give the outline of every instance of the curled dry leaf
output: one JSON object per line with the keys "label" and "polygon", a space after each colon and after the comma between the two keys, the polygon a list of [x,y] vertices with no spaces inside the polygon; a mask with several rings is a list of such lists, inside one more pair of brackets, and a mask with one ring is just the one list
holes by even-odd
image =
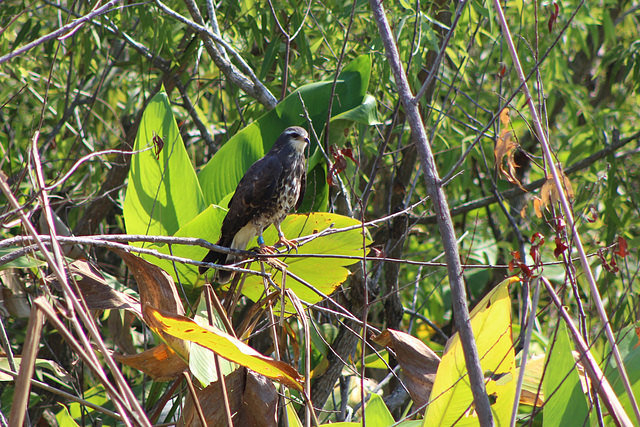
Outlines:
{"label": "curled dry leaf", "polygon": [[434,382],[440,359],[435,353],[420,340],[406,333],[399,331],[390,329],[386,329],[379,335],[373,338],[373,341],[379,344],[393,349],[404,374],[404,382],[413,400],[415,407],[422,407],[421,412],[424,412],[424,406],[429,401],[429,397]]}
{"label": "curled dry leaf", "polygon": [[[510,183],[518,185],[523,191],[526,191],[516,176],[516,166],[514,156],[518,144],[513,138],[513,132],[509,128],[510,124],[509,109],[505,107],[502,111],[499,116],[501,124],[500,134],[496,142],[494,150],[494,155],[496,164],[503,175]],[[506,162],[507,168],[505,169],[503,162],[506,158]]]}
{"label": "curled dry leaf", "polygon": [[140,298],[140,305],[143,306],[148,303],[152,306],[173,313],[181,315],[184,314],[184,309],[172,277],[162,269],[131,253],[120,250],[114,250],[126,263],[137,282]]}
{"label": "curled dry leaf", "polygon": [[[114,250],[125,262],[136,280],[140,297],[140,304],[144,307],[147,303],[173,314],[181,315],[185,312],[172,277],[162,269],[137,256],[122,250]],[[184,361],[188,361],[189,353],[189,343],[173,336],[159,331],[161,337],[173,351],[167,357],[166,363],[177,366],[183,366],[175,358],[180,358]],[[143,320],[150,326],[151,326],[145,310],[142,314]],[[149,353],[153,356],[156,353]]]}
{"label": "curled dry leaf", "polygon": [[[542,204],[546,209],[550,203],[556,204],[560,198],[559,195],[558,189],[552,177],[550,177],[543,185],[541,189],[540,194]],[[574,197],[574,192],[570,181],[568,177],[562,172],[560,172],[564,192],[568,198],[573,199]]]}
{"label": "curled dry leaf", "polygon": [[[224,378],[225,382],[232,420],[235,426],[253,426],[257,427],[277,425],[277,404],[278,396],[275,386],[263,376],[243,368],[239,368]],[[196,389],[196,396],[202,408],[207,426],[213,426],[226,425],[226,416],[220,384],[216,381],[202,390]],[[181,418],[177,425],[183,427],[201,427],[202,423],[196,411],[193,395],[189,394],[186,399]]]}
{"label": "curled dry leaf", "polygon": [[[98,269],[86,260],[77,260],[69,265],[69,275],[76,283],[89,309],[97,310],[123,309],[134,313],[141,318],[142,316],[140,305],[135,299],[128,295],[112,288]],[[54,275],[52,275],[44,279],[60,291],[61,287]]]}
{"label": "curled dry leaf", "polygon": [[180,357],[165,343],[160,343],[159,345],[138,354],[132,355],[121,355],[116,353],[113,356],[117,361],[144,372],[156,381],[169,381],[176,378],[189,368],[187,363]]}

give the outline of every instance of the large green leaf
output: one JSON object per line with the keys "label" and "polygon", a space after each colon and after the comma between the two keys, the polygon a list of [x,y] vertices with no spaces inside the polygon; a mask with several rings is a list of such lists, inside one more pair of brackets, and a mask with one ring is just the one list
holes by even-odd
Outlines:
{"label": "large green leaf", "polygon": [[[620,352],[635,396],[640,396],[640,350],[639,339],[636,330],[636,325],[629,325],[618,332],[618,347]],[[610,359],[605,371],[605,375],[608,379],[613,389],[620,401],[627,414],[633,414],[633,411],[628,394],[626,393],[624,385],[620,377],[619,371],[608,346],[606,354]]]}
{"label": "large green leaf", "polygon": [[[221,225],[227,210],[217,205],[211,205],[205,210],[175,233],[175,237],[193,237],[202,238],[210,242],[217,242],[220,232]],[[202,284],[199,275],[197,266],[190,264],[175,263],[149,255],[143,255],[143,258],[161,268],[170,274],[183,288],[188,298],[192,300],[199,294],[196,287]],[[208,250],[199,246],[194,246],[174,245],[170,247],[167,245],[150,245],[149,248],[157,250],[161,253],[189,259],[199,260],[203,259]],[[228,198],[222,202],[228,202]]]}
{"label": "large green leaf", "polygon": [[[515,397],[515,362],[511,326],[511,302],[507,286],[518,278],[511,278],[503,281],[486,296],[482,300],[471,313],[471,323],[483,372],[485,376],[486,391],[491,398],[491,406],[496,426],[508,426],[510,422],[511,410]],[[479,425],[479,420],[473,408],[473,399],[462,346],[457,333],[447,342],[447,349],[441,360],[430,397],[432,402],[428,405],[423,426]]]}
{"label": "large green leaf", "polygon": [[[326,121],[333,80],[303,86],[288,96],[274,109],[233,136],[216,154],[200,172],[198,177],[207,203],[217,203],[224,197],[234,191],[239,181],[250,166],[267,152],[280,134],[285,128],[295,125],[308,126],[303,114],[305,106],[316,131],[320,135]],[[371,115],[371,99],[366,96],[371,68],[371,58],[367,54],[356,59],[344,68],[337,81],[332,111],[335,116],[363,105],[362,110],[354,111],[349,120],[357,119],[362,120]],[[314,191],[306,191],[305,208],[315,210],[325,208],[328,195],[324,165],[313,165],[309,176],[316,179]],[[312,145],[311,150],[312,155],[318,147]],[[304,101],[304,107],[300,100],[300,96]]]}
{"label": "large green leaf", "polygon": [[580,378],[577,370],[576,361],[572,354],[572,349],[565,323],[561,321],[556,340],[551,351],[547,353],[546,371],[543,380],[543,394],[545,398],[543,413],[543,427],[568,426],[581,426],[589,424],[589,410],[585,396],[580,383]]}
{"label": "large green leaf", "polygon": [[123,209],[126,229],[129,234],[165,235],[170,236],[198,215],[205,207],[204,200],[196,175],[181,138],[166,94],[163,89],[154,97],[145,110],[134,145],[134,151],[143,150],[151,146],[156,135],[164,141],[164,146],[157,157],[154,149],[141,152],[132,156],[127,190]]}
{"label": "large green leaf", "polygon": [[[312,257],[287,257],[279,259],[288,265],[287,270],[313,286],[324,294],[329,295],[348,278],[349,270],[345,267],[359,261],[355,259]],[[343,255],[357,257],[363,257],[363,243],[368,246],[371,242],[367,234],[363,239],[362,228],[357,228],[352,230],[320,237],[298,248],[298,254],[331,255]],[[341,215],[325,213],[313,213],[305,215],[289,215],[282,224],[282,230],[289,239],[312,234],[331,228],[342,228],[362,224],[358,221]],[[300,299],[310,304],[316,303],[322,300],[321,296],[301,283],[288,277],[286,287],[294,291]],[[248,276],[243,287],[243,294],[255,301],[259,299],[265,289],[262,278],[258,276]],[[264,232],[265,243],[274,244],[278,238],[275,228],[271,227]],[[267,265],[265,271],[273,273],[273,280],[280,285],[283,276],[280,271]],[[250,246],[258,244],[254,239]]]}

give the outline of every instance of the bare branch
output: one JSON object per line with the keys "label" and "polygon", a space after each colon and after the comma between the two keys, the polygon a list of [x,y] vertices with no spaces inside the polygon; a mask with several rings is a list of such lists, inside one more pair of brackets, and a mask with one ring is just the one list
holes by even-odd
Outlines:
{"label": "bare branch", "polygon": [[567,225],[571,232],[576,249],[580,257],[586,279],[589,285],[594,302],[605,329],[605,333],[612,349],[618,370],[638,422],[640,423],[640,410],[637,403],[618,347],[591,268],[573,217],[572,209],[562,183],[563,179],[552,154],[547,134],[544,129],[537,109],[527,84],[524,72],[519,60],[518,54],[509,29],[506,18],[499,0],[494,0],[494,6],[504,34],[504,39],[508,47],[530,111],[534,128],[541,145],[547,166],[551,173],[558,192],[559,199]]}
{"label": "bare branch", "polygon": [[455,323],[460,335],[476,410],[481,426],[493,426],[493,417],[484,382],[484,375],[481,367],[469,318],[469,313],[466,298],[466,293],[462,279],[462,270],[453,226],[446,197],[435,164],[425,129],[417,107],[412,101],[413,97],[407,78],[399,58],[397,47],[380,0],[369,0],[385,49],[386,55],[397,85],[400,98],[404,106],[408,122],[411,128],[413,140],[419,153],[428,193],[434,205],[447,263]]}
{"label": "bare branch", "polygon": [[[278,103],[276,99],[259,80],[253,71],[239,54],[225,41],[211,30],[204,26],[204,21],[196,4],[191,0],[184,0],[193,18],[197,22],[192,21],[169,8],[159,0],[156,0],[156,4],[162,11],[193,29],[200,35],[209,54],[215,63],[230,81],[264,105],[270,109],[274,108]],[[214,43],[220,44],[238,63],[242,69],[239,69],[222,55]]]}

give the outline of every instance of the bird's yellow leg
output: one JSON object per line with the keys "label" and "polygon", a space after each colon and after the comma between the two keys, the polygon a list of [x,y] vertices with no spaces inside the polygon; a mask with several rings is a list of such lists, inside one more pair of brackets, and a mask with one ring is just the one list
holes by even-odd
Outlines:
{"label": "bird's yellow leg", "polygon": [[275,225],[277,232],[278,230],[279,239],[276,243],[276,245],[281,244],[287,247],[288,250],[292,249],[292,248],[297,250],[298,244],[298,242],[294,239],[295,240],[290,240],[286,239],[286,238],[280,227],[280,223]]}
{"label": "bird's yellow leg", "polygon": [[266,245],[263,237],[261,233],[258,237],[257,241],[260,247],[260,252],[264,254],[272,254],[276,252],[275,247]]}

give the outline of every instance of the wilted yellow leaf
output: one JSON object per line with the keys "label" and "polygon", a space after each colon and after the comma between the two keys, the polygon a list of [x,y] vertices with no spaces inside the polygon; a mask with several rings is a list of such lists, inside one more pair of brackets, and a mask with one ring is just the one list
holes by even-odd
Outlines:
{"label": "wilted yellow leaf", "polygon": [[304,382],[304,378],[290,365],[263,355],[234,337],[211,326],[201,326],[187,317],[170,313],[163,310],[157,310],[147,304],[144,308],[145,319],[150,328],[161,336],[168,334],[174,337],[196,343],[211,350],[224,358],[297,390],[302,391]]}

